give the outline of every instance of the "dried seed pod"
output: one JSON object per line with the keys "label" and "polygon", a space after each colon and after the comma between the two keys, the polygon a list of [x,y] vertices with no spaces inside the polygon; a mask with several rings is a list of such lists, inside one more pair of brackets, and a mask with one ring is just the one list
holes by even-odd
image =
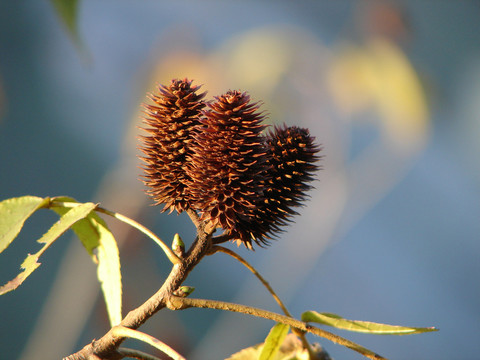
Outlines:
{"label": "dried seed pod", "polygon": [[194,182],[192,188],[195,209],[202,211],[202,218],[215,223],[250,248],[252,238],[248,230],[238,224],[250,221],[255,212],[255,208],[263,202],[263,187],[265,183],[266,166],[265,161],[266,149],[261,133],[265,126],[261,124],[264,117],[258,110],[258,103],[250,103],[250,98],[247,94],[236,91],[229,91],[224,95],[217,97],[215,102],[208,105],[209,109],[204,112],[204,117],[195,132],[195,143],[193,144],[187,172]]}
{"label": "dried seed pod", "polygon": [[243,228],[248,228],[247,232],[251,233],[257,243],[268,243],[268,239],[280,232],[282,227],[291,221],[291,216],[298,214],[293,208],[301,206],[307,196],[306,192],[312,188],[310,184],[314,178],[314,173],[320,168],[315,163],[321,158],[316,154],[322,149],[314,143],[314,137],[310,136],[308,129],[299,128],[295,126],[291,127],[282,127],[276,127],[268,133],[265,140],[268,148],[267,158],[268,170],[264,192],[264,201],[256,210],[254,220],[242,224]]}
{"label": "dried seed pod", "polygon": [[200,87],[192,85],[192,81],[175,79],[169,86],[159,86],[159,94],[151,94],[149,97],[153,104],[144,106],[146,117],[143,122],[148,126],[144,129],[149,135],[140,137],[143,142],[141,149],[145,155],[141,159],[145,162],[144,171],[144,183],[150,188],[146,191],[155,201],[155,205],[164,204],[162,211],[170,211],[176,210],[180,213],[190,207],[189,192],[191,181],[185,171],[186,157],[191,153],[192,137],[192,129],[199,124],[199,119],[201,115],[201,111],[205,106],[204,97],[206,93],[197,93]]}

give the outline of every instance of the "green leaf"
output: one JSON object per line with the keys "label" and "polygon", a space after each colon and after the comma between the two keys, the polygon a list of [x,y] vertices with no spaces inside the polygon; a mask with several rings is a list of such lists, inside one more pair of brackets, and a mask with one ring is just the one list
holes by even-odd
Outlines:
{"label": "green leaf", "polygon": [[[285,337],[277,354],[274,358],[274,360],[305,360],[310,358],[308,350],[304,348],[302,342],[296,335],[290,333]],[[225,360],[258,360],[264,344],[262,343],[243,349],[229,357]],[[325,359],[329,358],[328,355],[319,344],[311,344],[311,350],[316,355],[315,359]]]}
{"label": "green leaf", "polygon": [[17,236],[21,230],[26,220],[37,210],[49,202],[49,198],[42,198],[34,196],[24,196],[22,197],[12,198],[0,202],[0,253],[6,249]]}
{"label": "green leaf", "polygon": [[50,0],[55,9],[60,19],[62,20],[70,34],[76,41],[78,41],[77,24],[78,0]]}
{"label": "green leaf", "polygon": [[259,344],[243,349],[238,352],[237,352],[226,359],[224,360],[258,360],[263,344]]}
{"label": "green leaf", "polygon": [[[97,258],[92,251],[99,246],[100,242],[100,235],[97,228],[90,220],[90,216],[86,218],[79,221],[72,226],[72,229],[78,237],[90,255],[93,259],[96,264],[97,262]],[[51,209],[61,216],[67,212],[73,207],[61,206],[52,206]],[[68,197],[55,197],[51,199],[56,203],[60,202],[71,203],[78,203],[75,199]]]}
{"label": "green leaf", "polygon": [[266,339],[262,350],[259,356],[259,360],[273,360],[277,354],[283,342],[289,331],[290,327],[287,325],[281,323],[277,323],[270,331]]}
{"label": "green leaf", "polygon": [[80,1],[76,0],[50,0],[50,1],[55,9],[58,16],[65,26],[68,34],[72,40],[83,60],[87,63],[91,63],[91,55],[88,50],[83,43],[78,31],[78,10]]}
{"label": "green leaf", "polygon": [[305,322],[314,322],[334,327],[339,329],[357,332],[382,335],[405,335],[423,333],[427,332],[438,331],[438,329],[431,327],[424,328],[414,327],[408,327],[392,325],[363,321],[345,319],[338,315],[330,313],[321,313],[313,311],[307,311],[302,314],[301,320]]}
{"label": "green leaf", "polygon": [[[112,326],[117,325],[122,320],[122,289],[120,265],[119,253],[116,241],[104,220],[92,211],[86,218],[82,219],[73,225],[72,229],[78,237],[96,264],[98,264],[97,271],[97,276],[100,282],[105,301],[110,322]],[[61,215],[67,212],[71,208],[55,206],[51,209]],[[58,202],[76,202],[76,200],[68,197],[58,197],[53,199]]]}
{"label": "green leaf", "polygon": [[74,224],[87,216],[94,209],[96,205],[92,203],[85,203],[73,208],[64,214],[38,241],[38,242],[44,246],[35,254],[29,254],[20,267],[25,270],[23,271],[13,279],[0,288],[0,295],[16,289],[30,274],[40,266],[38,260],[41,255],[47,250],[49,246]]}
{"label": "green leaf", "polygon": [[115,238],[107,226],[104,220],[99,217],[96,213],[92,212],[89,216],[88,219],[97,232],[99,244],[97,248],[97,257],[98,261],[97,276],[101,285],[105,300],[108,314],[111,326],[118,325],[122,319],[122,289],[120,265],[119,252]]}

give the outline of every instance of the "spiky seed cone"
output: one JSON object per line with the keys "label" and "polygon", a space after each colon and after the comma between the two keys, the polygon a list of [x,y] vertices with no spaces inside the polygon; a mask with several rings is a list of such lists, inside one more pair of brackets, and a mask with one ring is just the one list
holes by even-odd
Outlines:
{"label": "spiky seed cone", "polygon": [[308,129],[283,126],[285,127],[276,127],[265,137],[268,150],[267,156],[268,172],[264,193],[264,201],[256,210],[254,220],[249,223],[242,224],[246,231],[251,233],[258,243],[268,243],[268,239],[282,231],[281,227],[286,225],[297,212],[293,208],[301,206],[307,196],[306,192],[312,188],[310,184],[314,177],[314,173],[320,168],[315,163],[321,158],[316,154],[322,149],[314,143],[314,137],[310,136]]}
{"label": "spiky seed cone", "polygon": [[244,243],[247,247],[251,247],[251,235],[246,228],[238,225],[245,221],[250,221],[255,212],[255,208],[263,202],[263,187],[265,183],[266,166],[265,161],[266,149],[261,133],[265,126],[261,124],[264,117],[258,110],[258,103],[250,103],[250,98],[247,94],[236,91],[229,91],[225,94],[216,98],[215,102],[208,105],[209,109],[204,112],[204,118],[195,133],[196,142],[192,145],[193,149],[187,173],[194,181],[192,189],[195,200],[195,208],[202,212],[202,218],[217,224],[234,237]]}
{"label": "spiky seed cone", "polygon": [[145,163],[144,170],[144,182],[150,189],[146,191],[154,200],[156,205],[164,204],[162,211],[170,211],[176,210],[180,213],[190,207],[189,192],[191,181],[185,171],[186,157],[191,154],[192,136],[192,129],[199,124],[199,118],[205,105],[203,100],[205,93],[197,93],[200,87],[192,85],[193,81],[174,79],[169,86],[160,86],[158,94],[150,94],[149,98],[153,101],[153,105],[144,105],[146,117],[143,122],[148,126],[144,129],[150,135],[140,137],[143,142],[141,149],[145,155],[142,159]]}

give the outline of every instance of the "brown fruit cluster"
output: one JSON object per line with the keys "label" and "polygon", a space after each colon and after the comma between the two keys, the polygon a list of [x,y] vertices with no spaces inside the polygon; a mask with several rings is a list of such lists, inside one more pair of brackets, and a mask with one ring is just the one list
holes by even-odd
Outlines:
{"label": "brown fruit cluster", "polygon": [[251,102],[248,94],[237,91],[229,91],[210,102],[203,101],[205,93],[198,94],[199,86],[193,86],[191,81],[175,79],[169,86],[160,86],[158,95],[149,96],[155,105],[145,105],[147,136],[142,136],[145,167],[145,183],[149,188],[148,192],[158,204],[164,204],[163,211],[167,210],[181,212],[190,208],[201,214],[201,219],[225,230],[228,237],[251,248],[253,241],[260,245],[268,243],[296,213],[292,208],[301,206],[311,185],[314,172],[320,168],[315,164],[320,158],[317,154],[320,150],[307,130],[296,127],[277,127],[264,136],[263,114],[258,111],[260,104]]}

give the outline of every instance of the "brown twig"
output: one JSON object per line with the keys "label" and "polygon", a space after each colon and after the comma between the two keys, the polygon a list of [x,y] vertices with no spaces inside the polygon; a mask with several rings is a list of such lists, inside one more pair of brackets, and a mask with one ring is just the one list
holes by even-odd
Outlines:
{"label": "brown twig", "polygon": [[[233,251],[222,246],[214,245],[209,255],[218,252],[222,252],[232,257],[238,261],[254,274],[269,292],[280,307],[285,315],[289,317],[293,317],[292,316],[284,304],[270,285],[260,273],[247,261],[242,257]],[[315,358],[314,352],[307,339],[304,332],[294,328],[292,330],[300,339],[304,347],[308,352],[311,360]]]}
{"label": "brown twig", "polygon": [[[135,310],[130,311],[118,326],[135,330],[158,311],[166,307],[175,310],[183,309],[191,307],[208,308],[226,310],[264,318],[286,324],[301,332],[309,332],[325,338],[331,341],[354,350],[371,359],[381,360],[385,358],[355,343],[336,335],[292,318],[284,306],[282,307],[288,316],[281,315],[276,313],[243,305],[211,300],[184,298],[175,296],[174,292],[185,280],[190,272],[206,254],[212,254],[212,234],[215,229],[214,224],[202,221],[194,211],[190,210],[188,214],[197,228],[197,237],[181,261],[173,265],[172,270],[160,289],[150,298]],[[115,326],[98,340],[92,342],[79,351],[62,360],[119,360],[125,357],[124,353],[118,349],[126,338],[126,334],[119,334]],[[243,260],[244,265],[249,264]],[[268,284],[265,280],[261,281]],[[259,276],[257,271],[255,275]]]}
{"label": "brown twig", "polygon": [[[199,220],[195,213],[197,230],[197,237],[187,253],[180,263],[174,264],[170,273],[160,289],[142,305],[128,313],[119,325],[131,329],[136,329],[152,316],[158,311],[165,307],[168,300],[176,289],[184,282],[190,272],[209,251],[211,247],[211,233],[213,230],[205,229],[205,224]],[[110,329],[104,336],[88,345],[76,353],[64,358],[64,360],[88,360],[92,359],[99,360],[118,360],[123,357],[117,350],[120,345],[125,339],[125,337],[116,335],[114,330]]]}
{"label": "brown twig", "polygon": [[209,255],[215,252],[222,252],[232,257],[238,261],[254,274],[269,292],[280,307],[286,316],[292,317],[288,310],[281,300],[270,285],[256,269],[242,257],[233,251],[224,247],[216,245],[212,247],[212,251]]}
{"label": "brown twig", "polygon": [[173,296],[168,299],[167,307],[172,310],[181,310],[193,307],[198,308],[206,308],[223,310],[241,313],[271,320],[285,324],[302,331],[311,333],[324,338],[333,342],[351,349],[363,355],[368,358],[376,360],[387,360],[387,359],[351,341],[324,330],[295,319],[291,317],[282,315],[277,313],[249,306],[215,300],[188,298]]}
{"label": "brown twig", "polygon": [[228,241],[233,239],[233,237],[231,234],[225,233],[218,236],[213,237],[212,239],[212,243],[216,245],[216,244],[220,244]]}

